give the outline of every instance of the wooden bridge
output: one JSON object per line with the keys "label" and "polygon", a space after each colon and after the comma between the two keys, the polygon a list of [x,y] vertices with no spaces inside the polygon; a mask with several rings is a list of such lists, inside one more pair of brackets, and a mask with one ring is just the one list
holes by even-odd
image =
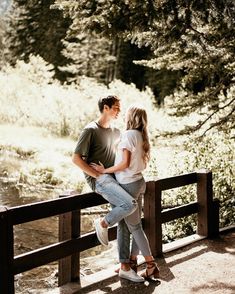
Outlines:
{"label": "wooden bridge", "polygon": [[[15,293],[14,284],[14,275],[18,274],[57,260],[59,261],[59,286],[72,282],[80,283],[80,252],[99,245],[95,232],[88,233],[83,235],[80,234],[81,210],[87,208],[107,203],[103,197],[94,193],[76,195],[63,197],[52,200],[29,204],[10,208],[2,206],[0,208],[0,294],[11,294]],[[144,225],[144,229],[149,240],[154,257],[161,256],[163,251],[162,238],[162,224],[179,218],[193,214],[197,214],[197,235],[212,238],[218,236],[219,232],[219,200],[213,199],[212,178],[212,173],[209,171],[201,171],[169,178],[161,179],[147,183],[147,188],[144,199],[144,217],[143,221]],[[14,226],[23,223],[54,216],[59,214],[59,242],[39,249],[16,256],[14,256]],[[197,184],[197,201],[177,207],[169,209],[162,208],[162,191],[192,184]],[[116,226],[109,229],[109,241],[116,239]]]}

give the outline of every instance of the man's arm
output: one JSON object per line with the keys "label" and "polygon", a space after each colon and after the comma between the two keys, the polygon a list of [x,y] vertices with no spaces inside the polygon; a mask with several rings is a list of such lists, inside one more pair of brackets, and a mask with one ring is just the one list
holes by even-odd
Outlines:
{"label": "man's arm", "polygon": [[76,165],[87,174],[95,178],[97,178],[100,174],[100,173],[87,164],[82,158],[80,154],[74,153],[72,157],[72,160],[75,165]]}

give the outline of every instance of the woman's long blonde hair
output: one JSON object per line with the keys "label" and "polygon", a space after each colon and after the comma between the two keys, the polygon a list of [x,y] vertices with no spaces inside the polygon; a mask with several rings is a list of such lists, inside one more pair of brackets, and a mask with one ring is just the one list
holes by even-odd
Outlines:
{"label": "woman's long blonde hair", "polygon": [[139,106],[132,105],[127,109],[126,116],[126,128],[127,130],[134,129],[138,130],[142,133],[143,143],[143,158],[146,165],[149,160],[150,158],[150,146],[148,133],[147,128],[147,122],[148,124],[147,118],[147,114],[144,108],[143,108]]}

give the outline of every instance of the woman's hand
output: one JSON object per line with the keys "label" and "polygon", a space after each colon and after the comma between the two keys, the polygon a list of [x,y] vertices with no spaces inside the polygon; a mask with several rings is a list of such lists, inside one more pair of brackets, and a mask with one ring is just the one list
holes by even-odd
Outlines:
{"label": "woman's hand", "polygon": [[94,169],[100,173],[102,174],[105,173],[105,169],[102,163],[99,161],[99,164],[93,163],[88,164]]}

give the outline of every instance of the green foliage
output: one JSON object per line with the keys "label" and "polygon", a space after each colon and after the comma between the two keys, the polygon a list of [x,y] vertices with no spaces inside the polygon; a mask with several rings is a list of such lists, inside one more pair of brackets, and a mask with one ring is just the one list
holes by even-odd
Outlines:
{"label": "green foliage", "polygon": [[[222,133],[215,133],[207,137],[199,140],[197,139],[189,141],[184,144],[188,154],[184,157],[184,161],[181,168],[186,172],[203,169],[211,170],[213,174],[213,184],[214,198],[218,198],[220,201],[220,226],[223,227],[234,223],[235,215],[234,205],[235,201],[235,176],[234,172],[235,158],[235,148],[234,140],[228,139],[230,138]],[[185,199],[189,199],[188,195]]]}
{"label": "green foliage", "polygon": [[143,1],[132,1],[124,0],[120,1],[112,0],[96,1],[92,0],[88,1],[82,0],[78,2],[57,0],[54,6],[59,9],[63,9],[67,15],[68,14],[72,17],[77,18],[77,22],[83,30],[88,30],[95,31],[99,33],[108,35],[113,36],[121,32],[131,30],[135,26],[143,28],[151,24],[151,20],[152,20],[155,13],[154,6],[154,2],[145,0]]}
{"label": "green foliage", "polygon": [[67,30],[71,23],[70,18],[64,18],[62,13],[57,10],[51,10],[50,6],[55,0],[14,0],[8,16],[7,38],[10,43],[7,61],[13,64],[19,59],[26,61],[28,61],[31,54],[40,56],[45,60],[53,65],[55,70],[54,75],[61,80],[66,80],[64,75],[58,67],[66,65],[70,60],[64,57],[61,53],[64,47],[62,40],[65,36]]}
{"label": "green foliage", "polygon": [[4,23],[0,18],[0,68],[4,63],[4,46],[3,41],[4,43],[3,39],[5,28]]}
{"label": "green foliage", "polygon": [[92,31],[111,38],[115,36],[132,42],[140,47],[150,47],[153,53],[151,59],[139,61],[135,64],[143,65],[158,70],[181,71],[181,79],[176,92],[171,97],[174,108],[174,115],[184,116],[195,111],[204,115],[201,121],[183,131],[188,133],[203,127],[208,123],[206,130],[217,127],[224,132],[229,129],[234,128],[235,101],[234,96],[234,84],[235,12],[235,2],[230,0],[220,1],[209,0],[203,1],[170,0],[162,1],[126,1],[106,0],[102,1],[94,0],[77,2],[57,0],[55,7],[62,9],[76,21],[76,30]]}
{"label": "green foliage", "polygon": [[[187,140],[184,147],[186,151],[182,157],[182,152],[175,157],[175,162],[173,168],[175,174],[180,174],[187,173],[203,169],[211,170],[213,175],[213,198],[219,199],[220,203],[220,227],[225,227],[234,224],[235,214],[235,176],[234,172],[235,158],[235,143],[222,133],[218,134],[217,133],[200,140],[196,139]],[[187,236],[196,233],[197,221],[197,215],[193,215],[172,221],[163,225],[163,240],[167,242]],[[196,201],[196,184],[187,186],[163,192],[163,207],[169,208]]]}
{"label": "green foliage", "polygon": [[[133,84],[127,85],[120,81],[116,80],[109,84],[108,87],[95,81],[94,79],[83,77],[80,78],[79,84],[63,85],[55,81],[52,84],[53,76],[53,67],[47,63],[40,57],[31,56],[29,64],[19,60],[14,69],[10,66],[5,67],[0,74],[0,83],[1,93],[0,100],[2,106],[0,110],[0,119],[2,123],[14,123],[27,126],[29,125],[34,126],[43,127],[49,130],[54,134],[68,136],[76,138],[84,126],[99,115],[97,104],[98,99],[106,95],[115,93],[122,99],[123,113],[129,104],[136,103],[145,103],[146,108],[149,113],[151,128],[154,128],[154,121],[155,111],[153,107],[153,97],[151,92],[148,88],[145,92],[140,92]],[[123,117],[119,117],[121,119],[117,122],[119,126],[123,127]]]}
{"label": "green foliage", "polygon": [[234,205],[235,203],[235,173],[234,169],[235,163],[235,145],[234,140],[229,139],[229,137],[222,134],[215,133],[210,136],[199,141],[190,142],[186,144],[186,148],[189,152],[189,154],[185,160],[185,164],[189,169],[193,170],[205,168],[211,170],[213,173],[213,183],[214,197],[220,199],[220,226],[223,227],[234,223],[235,215]]}
{"label": "green foliage", "polygon": [[197,218],[196,214],[191,216],[185,217],[180,219],[169,222],[165,224],[164,223],[162,228],[163,238],[163,242],[166,243],[177,240],[178,239],[186,237],[196,233],[197,223]]}
{"label": "green foliage", "polygon": [[71,26],[67,33],[67,35],[63,41],[64,47],[62,53],[70,62],[66,65],[60,68],[60,70],[66,73],[70,73],[66,80],[69,83],[78,81],[81,76],[85,76],[95,78],[99,81],[106,83],[107,81],[107,72],[111,65],[115,63],[115,58],[110,51],[111,46],[111,42],[106,38],[102,38],[96,34],[92,33],[81,33],[73,32],[73,26]]}

